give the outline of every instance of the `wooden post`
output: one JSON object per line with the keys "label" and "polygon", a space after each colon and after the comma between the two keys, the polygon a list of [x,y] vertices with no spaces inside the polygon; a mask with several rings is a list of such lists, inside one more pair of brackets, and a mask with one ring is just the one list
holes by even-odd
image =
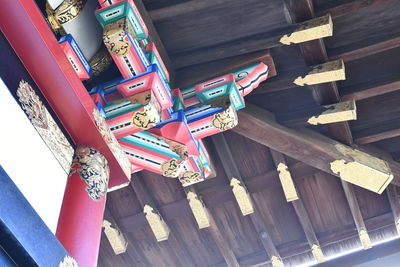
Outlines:
{"label": "wooden post", "polygon": [[73,258],[78,262],[79,266],[96,267],[99,250],[103,219],[109,175],[109,170],[108,163],[104,156],[96,150],[90,147],[84,146],[78,146],[75,153],[67,183],[56,232],[56,236]]}

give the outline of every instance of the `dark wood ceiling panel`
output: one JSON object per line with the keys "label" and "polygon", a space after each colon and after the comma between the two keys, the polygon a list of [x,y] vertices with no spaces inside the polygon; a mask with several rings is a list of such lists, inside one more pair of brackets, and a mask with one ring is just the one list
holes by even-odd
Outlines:
{"label": "dark wood ceiling panel", "polygon": [[195,266],[213,265],[224,260],[219,251],[210,233],[206,230],[199,230],[197,225],[192,214],[188,216],[181,217],[169,223],[170,227],[173,228],[174,233],[179,236],[183,243],[182,245],[186,247],[192,256]]}
{"label": "dark wood ceiling panel", "polygon": [[[141,173],[142,179],[150,193],[155,199],[158,205],[162,205],[166,204],[182,199],[186,197],[184,193],[180,183],[177,179],[164,177],[160,175],[147,171],[142,171]],[[132,179],[135,179],[135,175],[134,175]]]}
{"label": "dark wood ceiling panel", "polygon": [[317,235],[324,232],[336,229],[340,229],[344,225],[352,224],[353,220],[339,179],[324,173],[320,173],[302,180],[302,183],[298,183],[297,187],[304,204]]}
{"label": "dark wood ceiling panel", "polygon": [[274,165],[272,163],[268,148],[259,144],[240,135],[233,132],[226,132],[224,134],[233,156],[236,164],[243,179],[261,174],[270,170],[274,169]]}
{"label": "dark wood ceiling panel", "polygon": [[334,33],[333,37],[327,38],[325,41],[328,51],[328,55],[334,55],[359,48],[398,36],[400,32],[400,28],[398,26],[398,20],[400,13],[400,2],[397,0],[392,0],[380,4],[371,6],[363,9],[359,9],[349,14],[342,16],[333,19],[334,29]]}
{"label": "dark wood ceiling panel", "polygon": [[380,195],[379,194],[375,194],[367,190],[363,189],[359,187],[354,187],[354,192],[357,198],[358,202],[362,215],[364,219],[368,219],[383,214],[387,213],[391,211],[390,204],[386,193],[385,192]]}
{"label": "dark wood ceiling panel", "polygon": [[142,209],[136,196],[133,191],[133,189],[129,186],[117,190],[107,194],[107,201],[106,205],[111,212],[112,216],[116,219],[131,215],[136,214],[142,211]]}
{"label": "dark wood ceiling panel", "polygon": [[237,258],[250,254],[257,251],[262,250],[262,246],[258,238],[257,234],[251,221],[248,216],[243,216],[239,209],[237,205],[234,201],[230,201],[223,204],[213,208],[210,211],[214,216],[216,224],[217,224],[221,233],[225,238]]}
{"label": "dark wood ceiling panel", "polygon": [[254,193],[252,195],[259,208],[263,220],[266,224],[270,232],[273,242],[277,246],[298,240],[305,239],[305,235],[292,205],[286,201],[286,200],[281,187],[271,188],[260,192]]}
{"label": "dark wood ceiling panel", "polygon": [[[218,3],[222,1],[210,1],[210,3],[215,2],[207,8],[177,15],[162,21],[155,21],[155,25],[165,46],[170,54],[175,54],[181,52],[214,45],[236,39],[259,33],[263,31],[281,26],[285,21],[283,10],[283,4],[281,0],[272,0],[268,1],[258,0],[253,0],[245,1],[235,0],[222,3]],[[236,27],[231,28],[232,24]]]}

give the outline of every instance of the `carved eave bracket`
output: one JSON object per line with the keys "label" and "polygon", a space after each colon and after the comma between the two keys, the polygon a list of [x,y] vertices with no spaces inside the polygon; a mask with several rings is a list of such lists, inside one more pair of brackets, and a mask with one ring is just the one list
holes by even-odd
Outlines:
{"label": "carved eave bracket", "polygon": [[278,174],[280,179],[281,183],[287,202],[293,201],[298,199],[298,197],[296,189],[292,178],[288,168],[284,163],[279,163],[277,167]]}
{"label": "carved eave bracket", "polygon": [[357,118],[356,105],[354,100],[350,101],[342,102],[336,104],[323,106],[327,109],[319,115],[315,115],[309,118],[307,122],[312,125],[325,124],[347,121],[352,120],[356,120]]}
{"label": "carved eave bracket", "polygon": [[348,182],[372,191],[381,194],[391,182],[394,177],[387,162],[361,151],[339,144],[334,144],[335,148],[346,158],[330,162],[330,167],[333,173],[340,176],[340,178]]}
{"label": "carved eave bracket", "polygon": [[364,249],[368,249],[372,248],[372,244],[369,236],[367,231],[365,229],[361,229],[359,232],[359,237],[361,242]]}
{"label": "carved eave bracket", "polygon": [[281,37],[280,41],[282,44],[289,45],[293,43],[296,44],[317,39],[328,37],[333,35],[333,25],[331,16],[329,14],[322,17],[315,18],[304,22],[299,25],[291,34],[287,34]]}
{"label": "carved eave bracket", "polygon": [[230,185],[232,186],[232,190],[238,204],[241,211],[244,216],[248,215],[254,212],[253,204],[250,195],[244,185],[236,178],[232,178],[231,181]]}
{"label": "carved eave bracket", "polygon": [[299,76],[294,81],[295,84],[301,86],[308,85],[312,85],[324,83],[337,81],[346,79],[345,73],[345,69],[343,60],[339,59],[334,61],[329,62],[319,65],[315,66],[308,74],[303,77]]}
{"label": "carved eave bracket", "polygon": [[104,233],[109,241],[112,248],[115,254],[121,254],[126,252],[128,243],[126,239],[122,233],[119,230],[112,227],[110,222],[106,220],[103,220]]}
{"label": "carved eave bracket", "polygon": [[170,230],[168,226],[163,219],[160,214],[156,211],[150,206],[145,204],[144,209],[145,216],[158,242],[162,241],[167,240],[169,236]]}
{"label": "carved eave bracket", "polygon": [[324,255],[321,249],[318,245],[314,244],[313,243],[311,250],[312,248],[312,253],[314,257],[318,263],[321,263],[325,261]]}
{"label": "carved eave bracket", "polygon": [[200,230],[201,229],[211,226],[210,225],[209,215],[207,209],[202,201],[199,196],[195,193],[191,191],[187,193],[187,197],[189,204]]}

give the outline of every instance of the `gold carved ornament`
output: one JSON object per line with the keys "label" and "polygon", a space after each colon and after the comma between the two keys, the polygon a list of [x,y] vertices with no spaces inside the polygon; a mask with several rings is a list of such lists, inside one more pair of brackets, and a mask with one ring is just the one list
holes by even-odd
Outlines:
{"label": "gold carved ornament", "polygon": [[282,267],[284,266],[282,261],[279,257],[275,256],[272,256],[271,259],[271,263],[273,267]]}
{"label": "gold carved ornament", "polygon": [[232,105],[230,107],[225,110],[214,115],[214,119],[212,121],[212,125],[219,130],[222,131],[228,130],[234,128],[238,123],[237,113],[236,112]]}
{"label": "gold carved ornament", "polygon": [[179,179],[183,186],[188,186],[188,185],[202,181],[200,173],[192,171],[185,171],[181,177]]}
{"label": "gold carved ornament", "polygon": [[286,199],[288,202],[293,201],[299,199],[293,180],[287,166],[284,163],[280,162],[277,167],[278,174],[280,179],[281,183]]}
{"label": "gold carved ornament", "polygon": [[254,212],[253,204],[250,196],[247,190],[240,181],[236,178],[232,178],[231,181],[230,185],[232,186],[232,190],[240,209],[243,215],[244,216],[248,215]]}
{"label": "gold carved ornament", "polygon": [[372,244],[367,231],[365,229],[361,229],[359,232],[359,237],[364,249],[368,249],[372,248]]}
{"label": "gold carved ornament", "polygon": [[30,85],[21,79],[17,92],[18,99],[23,110],[24,110],[34,127],[53,154],[64,170],[68,173],[70,168],[74,152],[74,150],[61,130],[38,96]]}
{"label": "gold carved ornament", "polygon": [[63,260],[59,263],[59,267],[78,267],[78,264],[75,259],[70,256],[65,256]]}
{"label": "gold carved ornament", "polygon": [[178,177],[181,171],[183,166],[183,162],[181,162],[176,159],[172,158],[162,163],[161,166],[160,166],[163,173],[163,176],[167,177],[176,178]]}
{"label": "gold carved ornament", "polygon": [[62,25],[67,23],[73,20],[78,17],[84,6],[86,2],[86,0],[64,0],[54,11],[54,17],[59,24]]}
{"label": "gold carved ornament", "polygon": [[145,205],[143,209],[146,218],[154,235],[155,235],[156,239],[158,242],[162,241],[167,240],[170,232],[170,230],[168,226],[163,219],[159,213],[154,210],[151,206],[147,205]]}
{"label": "gold carved ornament", "polygon": [[307,122],[312,125],[325,124],[353,120],[357,120],[357,115],[355,101],[354,100],[350,101],[342,102],[336,104],[328,105],[323,106],[326,110],[320,114],[315,116],[310,117]]}
{"label": "gold carved ornament", "polygon": [[160,108],[158,104],[152,94],[150,102],[144,106],[143,110],[135,111],[131,119],[131,124],[137,127],[138,128],[146,130],[151,128],[157,125],[157,123],[161,122],[161,113]]}
{"label": "gold carved ornament", "polygon": [[187,193],[187,197],[189,204],[199,228],[200,229],[202,229],[210,226],[209,215],[207,210],[204,204],[200,198],[196,193],[190,191]]}
{"label": "gold carved ornament", "polygon": [[107,48],[110,53],[119,56],[124,56],[128,55],[131,44],[128,37],[127,33],[129,33],[133,39],[135,35],[126,17],[109,23],[104,26],[103,33],[103,41]]}
{"label": "gold carved ornament", "polygon": [[78,146],[75,152],[74,158],[72,163],[69,177],[71,177],[74,173],[78,173],[80,178],[85,182],[87,186],[85,188],[90,198],[95,201],[100,201],[106,194],[108,185],[109,177],[109,170],[108,163],[106,159],[101,153],[94,149],[90,147],[84,146]]}
{"label": "gold carved ornament", "polygon": [[311,250],[312,248],[312,253],[314,257],[318,263],[321,263],[325,261],[324,256],[324,255],[321,249],[318,245],[314,244],[313,243]]}
{"label": "gold carved ornament", "polygon": [[126,252],[128,243],[124,236],[119,230],[112,227],[110,222],[106,220],[103,220],[103,224],[104,232],[106,236],[109,241],[112,248],[115,254],[121,254],[125,252]]}
{"label": "gold carved ornament", "polygon": [[97,127],[103,138],[106,142],[108,146],[120,165],[124,173],[129,180],[131,177],[131,164],[129,160],[115,137],[112,133],[107,124],[103,116],[102,116],[97,108],[93,108],[93,116]]}

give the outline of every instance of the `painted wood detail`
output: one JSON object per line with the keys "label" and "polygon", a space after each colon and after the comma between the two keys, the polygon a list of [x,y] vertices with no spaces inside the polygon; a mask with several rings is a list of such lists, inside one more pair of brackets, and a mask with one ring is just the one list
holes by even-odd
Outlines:
{"label": "painted wood detail", "polygon": [[326,16],[315,18],[304,22],[299,24],[297,28],[291,33],[285,35],[281,37],[280,42],[285,45],[296,44],[318,39],[328,37],[333,35],[333,26],[332,19],[330,15],[326,15]]}
{"label": "painted wood detail", "polygon": [[324,107],[326,110],[319,114],[313,116],[308,119],[308,123],[313,125],[324,124],[328,124],[338,122],[348,121],[357,119],[357,114],[355,100],[351,101],[348,101],[330,105],[325,105]]}
{"label": "painted wood detail", "polygon": [[344,62],[340,58],[340,60],[333,61],[314,66],[312,70],[308,74],[303,77],[301,76],[297,77],[294,81],[295,84],[301,86],[308,85],[312,85],[331,82],[342,80],[346,79]]}

